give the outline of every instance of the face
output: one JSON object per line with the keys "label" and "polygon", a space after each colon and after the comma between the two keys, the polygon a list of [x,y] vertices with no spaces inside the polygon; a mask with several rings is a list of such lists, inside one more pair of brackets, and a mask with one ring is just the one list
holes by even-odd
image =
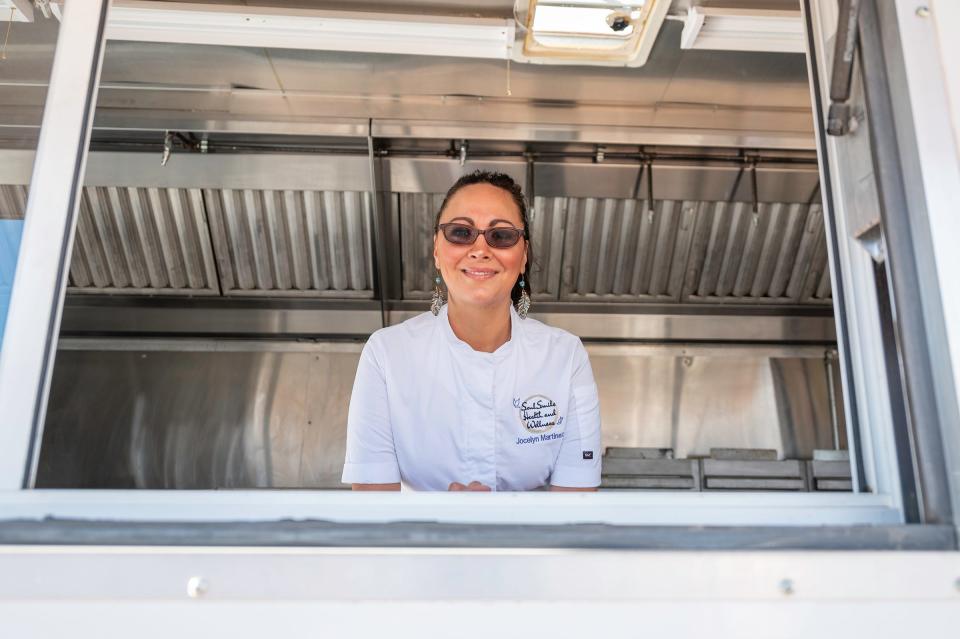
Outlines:
{"label": "face", "polygon": [[[449,243],[440,231],[435,235],[434,246],[435,265],[440,272],[452,303],[474,306],[494,306],[509,303],[511,290],[526,267],[527,257],[527,241],[523,238],[514,246],[507,248],[490,248],[481,233],[471,246]],[[454,222],[469,225],[481,230],[498,226],[523,228],[519,209],[508,192],[492,185],[481,183],[463,187],[451,198],[441,216],[440,224]]]}

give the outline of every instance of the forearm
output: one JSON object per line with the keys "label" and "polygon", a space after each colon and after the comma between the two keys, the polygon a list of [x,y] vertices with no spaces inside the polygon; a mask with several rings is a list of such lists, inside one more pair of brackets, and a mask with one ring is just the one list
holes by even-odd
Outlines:
{"label": "forearm", "polygon": [[377,484],[372,484],[352,483],[352,490],[357,491],[400,491],[400,482],[395,483]]}

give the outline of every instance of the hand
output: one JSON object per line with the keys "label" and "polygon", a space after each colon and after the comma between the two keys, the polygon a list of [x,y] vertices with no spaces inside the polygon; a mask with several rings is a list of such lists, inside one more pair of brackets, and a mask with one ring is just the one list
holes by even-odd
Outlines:
{"label": "hand", "polygon": [[491,488],[477,481],[472,481],[466,486],[458,482],[453,482],[448,486],[448,491],[475,491],[490,492]]}

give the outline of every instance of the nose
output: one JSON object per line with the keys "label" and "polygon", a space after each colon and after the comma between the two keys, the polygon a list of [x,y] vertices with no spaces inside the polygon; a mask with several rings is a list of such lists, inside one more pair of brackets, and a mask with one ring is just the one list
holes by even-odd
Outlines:
{"label": "nose", "polygon": [[485,258],[489,259],[490,255],[490,249],[487,243],[484,235],[480,233],[474,243],[471,247],[468,254],[470,256],[478,259]]}

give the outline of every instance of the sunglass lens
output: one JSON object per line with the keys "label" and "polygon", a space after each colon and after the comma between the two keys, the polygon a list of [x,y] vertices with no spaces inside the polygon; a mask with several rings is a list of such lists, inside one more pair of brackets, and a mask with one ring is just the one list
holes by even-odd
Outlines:
{"label": "sunglass lens", "polygon": [[444,228],[444,235],[446,239],[452,243],[461,244],[471,244],[476,240],[477,234],[473,228],[464,225],[454,224],[447,224]]}
{"label": "sunglass lens", "polygon": [[486,237],[489,242],[490,246],[498,248],[505,248],[513,246],[518,242],[520,233],[517,230],[508,228],[493,228],[488,231]]}

